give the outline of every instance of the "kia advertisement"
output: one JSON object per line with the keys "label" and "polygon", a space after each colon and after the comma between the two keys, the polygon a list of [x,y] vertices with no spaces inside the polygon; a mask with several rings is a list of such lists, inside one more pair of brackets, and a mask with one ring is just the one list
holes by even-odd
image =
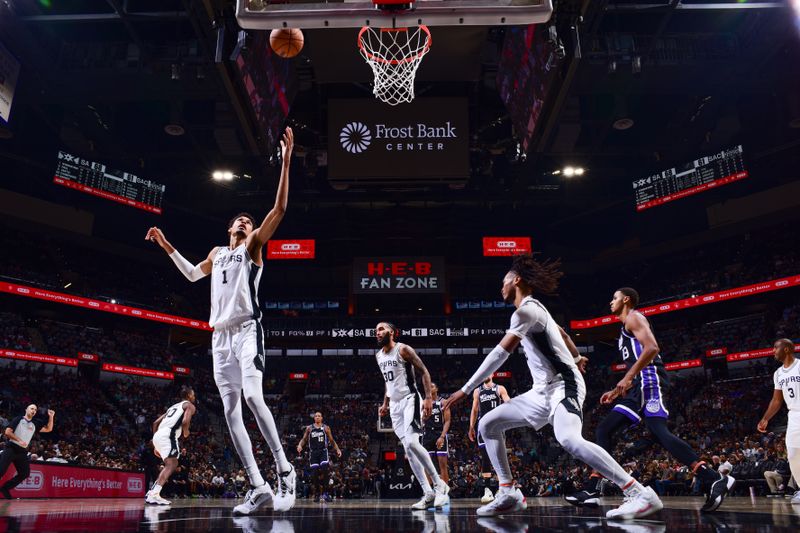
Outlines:
{"label": "kia advertisement", "polygon": [[306,239],[304,240],[270,240],[267,244],[267,259],[273,260],[292,259],[315,259],[315,239]]}
{"label": "kia advertisement", "polygon": [[[75,467],[70,465],[32,461],[30,467],[30,476],[10,492],[14,498],[118,498],[122,497],[143,498],[145,494],[144,473],[100,468]],[[15,468],[10,468],[0,480],[1,484],[17,474]]]}
{"label": "kia advertisement", "polygon": [[329,99],[328,134],[329,141],[328,158],[328,175],[330,180],[342,182],[366,182],[385,183],[394,179],[423,181],[438,180],[461,181],[469,177],[469,162],[468,103],[466,98],[417,98],[413,102],[396,107],[388,106],[372,99]]}
{"label": "kia advertisement", "polygon": [[530,237],[483,237],[483,254],[485,257],[494,256],[512,256],[522,254],[531,253],[532,250]]}
{"label": "kia advertisement", "polygon": [[445,291],[445,276],[444,259],[440,257],[417,258],[397,257],[370,258],[360,257],[354,259],[353,268],[352,292],[358,294],[397,293],[440,293]]}

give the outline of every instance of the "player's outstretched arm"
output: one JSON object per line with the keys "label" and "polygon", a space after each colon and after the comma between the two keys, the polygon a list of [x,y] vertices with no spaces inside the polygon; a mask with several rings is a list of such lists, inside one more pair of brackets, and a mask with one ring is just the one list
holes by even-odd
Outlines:
{"label": "player's outstretched arm", "polygon": [[52,431],[53,430],[54,420],[55,411],[51,410],[48,410],[48,423],[39,431],[42,433],[47,433]]}
{"label": "player's outstretched arm", "polygon": [[624,395],[631,386],[634,378],[648,365],[655,359],[659,352],[659,348],[655,338],[649,325],[643,316],[637,312],[632,312],[627,318],[625,322],[625,326],[635,337],[642,344],[642,353],[636,362],[619,382],[615,388],[616,397]]}
{"label": "player's outstretched arm", "polygon": [[260,248],[271,238],[284,216],[288,205],[289,177],[290,164],[293,147],[293,132],[291,128],[287,127],[281,141],[282,167],[274,205],[261,224],[251,235],[251,245],[248,246],[248,252],[253,248]]}
{"label": "player's outstretched arm", "polygon": [[423,417],[428,419],[432,410],[432,381],[429,372],[422,361],[416,353],[413,348],[405,344],[402,344],[399,351],[400,356],[406,361],[411,363],[420,374],[422,379],[425,394],[423,404]]}
{"label": "player's outstretched arm", "polygon": [[503,403],[510,401],[510,397],[505,386],[499,384],[498,389],[498,393]]}
{"label": "player's outstretched arm", "polygon": [[182,437],[185,438],[189,437],[190,433],[189,429],[191,420],[196,411],[196,407],[192,404],[188,403],[184,410],[184,416],[182,424]]}
{"label": "player's outstretched arm", "polygon": [[507,359],[511,352],[517,348],[521,339],[514,333],[510,332],[505,335],[501,341],[486,357],[478,369],[469,380],[462,388],[451,395],[443,404],[443,408],[448,409],[459,402],[475,389],[497,370]]}
{"label": "player's outstretched arm", "polygon": [[145,239],[158,244],[170,257],[181,272],[189,281],[194,282],[210,274],[212,269],[213,258],[218,250],[215,246],[208,255],[207,258],[196,265],[193,265],[178,252],[165,237],[162,231],[157,227],[151,227],[147,233]]}
{"label": "player's outstretched arm", "polygon": [[765,433],[769,422],[780,409],[783,402],[783,394],[782,390],[775,389],[773,393],[773,396],[762,418],[757,425],[758,432]]}
{"label": "player's outstretched arm", "polygon": [[152,427],[152,431],[154,434],[157,430],[159,425],[165,416],[165,414],[163,414],[157,418],[153,423]]}
{"label": "player's outstretched arm", "polygon": [[565,343],[581,373],[585,373],[588,362],[588,358],[581,355],[578,350],[571,337],[561,326],[558,326],[562,339]]}
{"label": "player's outstretched arm", "polygon": [[303,436],[301,440],[298,444],[296,449],[298,453],[302,453],[302,450],[308,441],[310,434],[311,427],[307,426]]}
{"label": "player's outstretched arm", "polygon": [[338,457],[342,457],[342,453],[338,445],[334,439],[332,435],[332,432],[329,426],[325,425],[325,431],[330,442],[333,444],[335,452],[336,452]]}
{"label": "player's outstretched arm", "polygon": [[[476,388],[473,392],[473,399],[471,411],[470,416],[470,421],[468,435],[469,439],[474,442],[476,439],[476,435],[475,430],[479,412],[479,390]],[[448,410],[449,412],[449,405]]]}

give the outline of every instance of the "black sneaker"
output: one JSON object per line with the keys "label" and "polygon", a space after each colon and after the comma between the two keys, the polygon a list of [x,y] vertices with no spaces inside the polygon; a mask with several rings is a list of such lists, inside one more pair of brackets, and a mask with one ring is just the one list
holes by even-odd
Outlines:
{"label": "black sneaker", "polygon": [[722,476],[711,485],[707,499],[701,509],[702,512],[712,512],[719,508],[722,503],[735,484],[736,480],[730,475]]}
{"label": "black sneaker", "polygon": [[565,496],[565,500],[569,503],[578,507],[584,507],[595,508],[599,507],[599,499],[601,495],[599,491],[595,490],[592,491],[588,490],[584,490]]}
{"label": "black sneaker", "polygon": [[0,496],[1,494],[3,499],[13,499],[13,498],[8,489],[4,487],[0,487]]}

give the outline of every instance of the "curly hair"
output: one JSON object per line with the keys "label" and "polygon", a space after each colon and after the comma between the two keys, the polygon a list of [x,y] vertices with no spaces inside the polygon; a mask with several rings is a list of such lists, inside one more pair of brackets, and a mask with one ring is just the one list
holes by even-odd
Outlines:
{"label": "curly hair", "polygon": [[559,284],[559,280],[564,274],[560,269],[561,263],[560,259],[550,260],[538,261],[530,254],[514,256],[510,270],[522,278],[523,282],[538,294],[549,295],[555,295]]}

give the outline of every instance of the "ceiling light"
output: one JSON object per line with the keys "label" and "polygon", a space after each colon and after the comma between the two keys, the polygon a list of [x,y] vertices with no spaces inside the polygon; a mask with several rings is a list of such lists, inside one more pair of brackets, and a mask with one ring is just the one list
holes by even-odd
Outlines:
{"label": "ceiling light", "polygon": [[212,178],[215,180],[219,181],[223,179],[223,172],[219,170],[217,170],[212,173]]}
{"label": "ceiling light", "polygon": [[561,170],[556,170],[551,173],[554,175],[559,175],[561,174]]}
{"label": "ceiling light", "polygon": [[580,167],[576,167],[574,171],[575,175],[579,176],[583,175],[585,171],[584,168]]}
{"label": "ceiling light", "polygon": [[114,299],[111,299],[110,302],[111,304],[115,304],[118,302]]}
{"label": "ceiling light", "polygon": [[634,120],[626,117],[627,118],[622,118],[618,119],[614,122],[612,127],[616,130],[622,131],[626,130],[630,128],[634,125]]}
{"label": "ceiling light", "polygon": [[67,282],[69,283],[65,284],[63,288],[65,289],[68,288],[72,285],[72,282]]}
{"label": "ceiling light", "polygon": [[181,136],[185,134],[185,129],[181,125],[177,124],[171,124],[164,125],[164,130],[168,135],[173,136]]}
{"label": "ceiling light", "polygon": [[226,180],[224,181],[229,181],[233,180],[234,176],[232,172],[230,171],[224,171],[222,174],[222,179]]}
{"label": "ceiling light", "polygon": [[568,166],[563,169],[563,174],[567,177],[572,177],[575,173],[575,168]]}

